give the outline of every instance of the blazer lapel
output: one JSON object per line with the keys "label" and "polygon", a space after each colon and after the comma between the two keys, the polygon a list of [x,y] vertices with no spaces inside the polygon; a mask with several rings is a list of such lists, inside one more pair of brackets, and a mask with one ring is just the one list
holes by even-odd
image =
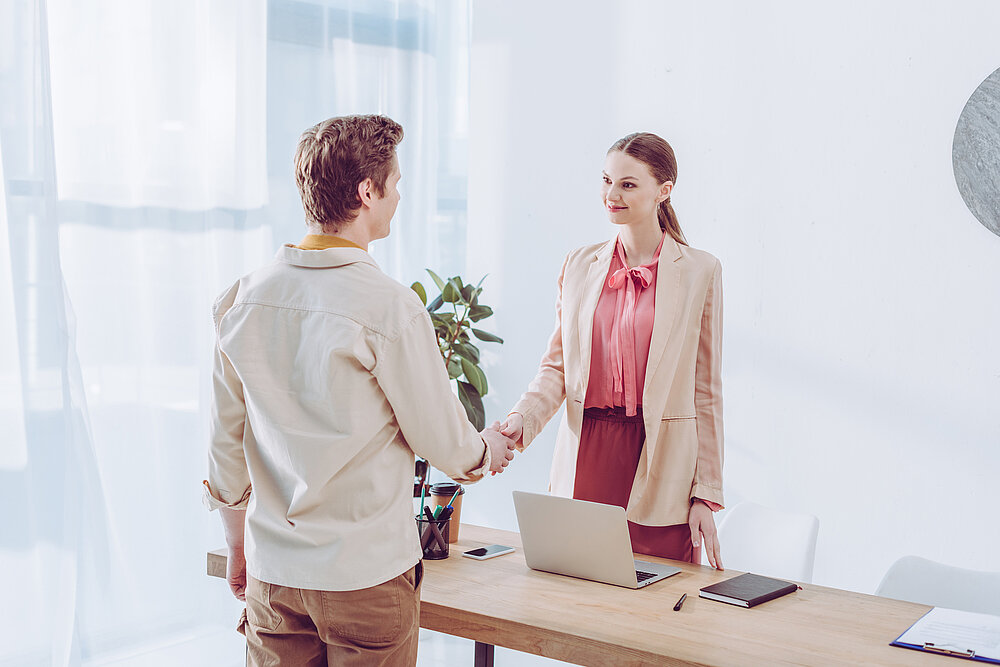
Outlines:
{"label": "blazer lapel", "polygon": [[646,438],[638,466],[636,482],[645,484],[646,477],[650,475],[652,463],[654,459],[653,452],[659,437],[663,405],[667,396],[652,396],[650,389],[662,359],[674,323],[680,286],[681,271],[677,261],[682,257],[677,243],[668,235],[663,244],[658,262],[654,308],[654,319],[643,391],[643,410]]}
{"label": "blazer lapel", "polygon": [[584,384],[580,400],[584,400],[589,382],[589,374],[592,350],[593,324],[596,308],[611,262],[613,251],[617,241],[617,237],[599,248],[594,255],[588,269],[578,313],[578,330],[580,349],[580,354]]}
{"label": "blazer lapel", "polygon": [[657,405],[659,397],[649,397],[648,390],[662,359],[670,333],[674,325],[681,274],[677,261],[682,257],[678,244],[668,235],[663,244],[657,268],[654,309],[654,319],[643,391],[644,404]]}

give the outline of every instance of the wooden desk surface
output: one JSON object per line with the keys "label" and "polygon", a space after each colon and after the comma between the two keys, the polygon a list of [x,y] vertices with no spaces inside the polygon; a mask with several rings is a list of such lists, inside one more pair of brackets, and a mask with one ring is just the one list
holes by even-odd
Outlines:
{"label": "wooden desk surface", "polygon": [[[421,627],[582,665],[938,665],[950,664],[950,658],[889,646],[891,642],[930,608],[926,606],[812,585],[749,610],[697,597],[699,588],[739,574],[733,570],[718,572],[708,567],[650,558],[682,567],[681,573],[642,589],[634,590],[531,570],[525,564],[519,534],[463,524],[458,543],[451,545],[451,557],[441,561],[426,561],[421,596]],[[480,562],[460,556],[463,550],[494,543],[516,546],[517,552]],[[225,550],[209,553],[209,574],[225,577]],[[671,609],[682,593],[689,595],[679,613]]]}

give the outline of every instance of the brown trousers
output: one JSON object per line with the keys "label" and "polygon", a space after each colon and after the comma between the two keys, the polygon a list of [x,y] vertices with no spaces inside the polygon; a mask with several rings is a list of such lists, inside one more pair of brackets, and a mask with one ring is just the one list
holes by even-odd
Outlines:
{"label": "brown trousers", "polygon": [[382,584],[365,589],[350,591],[322,591],[292,588],[263,582],[247,576],[246,613],[247,664],[252,667],[291,666],[403,667],[415,665],[418,645],[420,584],[422,576],[422,563],[418,563],[413,569]]}

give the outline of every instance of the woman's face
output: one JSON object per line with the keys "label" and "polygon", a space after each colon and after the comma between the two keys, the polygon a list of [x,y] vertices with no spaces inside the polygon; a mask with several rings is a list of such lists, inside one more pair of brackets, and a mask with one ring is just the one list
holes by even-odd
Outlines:
{"label": "woman's face", "polygon": [[620,151],[613,151],[607,155],[604,166],[601,191],[602,199],[610,221],[615,224],[644,224],[657,223],[657,208],[660,202],[667,198],[672,188],[672,182],[658,183],[646,164]]}

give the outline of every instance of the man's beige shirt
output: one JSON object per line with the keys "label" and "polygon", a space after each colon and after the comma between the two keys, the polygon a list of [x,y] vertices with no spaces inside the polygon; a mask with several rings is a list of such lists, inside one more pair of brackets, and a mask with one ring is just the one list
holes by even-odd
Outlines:
{"label": "man's beige shirt", "polygon": [[313,251],[285,245],[272,263],[241,279],[220,297],[213,308],[217,336],[209,474],[204,498],[209,507],[247,508],[245,547],[248,574],[264,582],[315,590],[355,590],[380,584],[410,569],[420,558],[412,501],[414,452],[457,481],[478,481],[489,464],[488,449],[451,390],[428,314],[414,292],[386,276],[364,249],[341,247]]}

